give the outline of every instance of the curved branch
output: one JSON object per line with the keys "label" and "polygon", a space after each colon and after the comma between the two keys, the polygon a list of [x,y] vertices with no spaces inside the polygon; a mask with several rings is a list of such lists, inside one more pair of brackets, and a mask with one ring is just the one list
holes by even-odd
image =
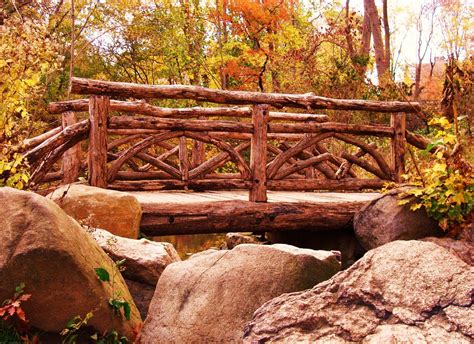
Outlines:
{"label": "curved branch", "polygon": [[84,120],[77,123],[66,127],[62,131],[55,135],[51,137],[36,147],[25,154],[24,156],[28,161],[31,165],[35,165],[38,160],[45,156],[50,152],[61,146],[78,135],[88,135],[90,125],[89,120]]}
{"label": "curved branch", "polygon": [[268,164],[267,169],[267,178],[272,179],[276,174],[279,168],[291,158],[299,153],[305,149],[326,138],[331,137],[335,134],[333,133],[325,133],[314,136],[310,136],[306,137],[290,148],[286,151],[276,157],[272,162]]}
{"label": "curved branch", "polygon": [[[214,138],[209,135],[204,134],[200,134],[192,132],[188,132],[184,132],[185,136],[190,138],[210,144],[214,145],[220,149],[227,152],[233,161],[236,163],[243,178],[246,179],[250,178],[251,172],[249,167],[241,155],[230,145],[221,140]],[[191,172],[190,175],[191,178]]]}
{"label": "curved branch", "polygon": [[[112,164],[109,170],[108,175],[108,181],[111,182],[115,179],[117,173],[121,167],[127,160],[136,155],[146,148],[161,141],[162,141],[177,137],[182,136],[184,132],[182,131],[178,131],[174,132],[165,132],[157,135],[151,136],[145,139],[133,146],[123,152]],[[168,165],[161,161],[154,158],[153,161],[159,165]],[[159,167],[163,168],[164,166]]]}
{"label": "curved branch", "polygon": [[387,180],[390,179],[389,176],[385,175],[379,168],[374,166],[368,162],[357,157],[353,155],[344,152],[340,155],[348,161],[359,166],[369,172],[373,174],[383,180]]}
{"label": "curved branch", "polygon": [[275,175],[274,180],[282,179],[286,177],[303,169],[329,159],[331,155],[330,153],[325,153],[308,159],[299,161],[295,164],[281,171]]}
{"label": "curved branch", "polygon": [[389,166],[380,152],[376,150],[376,148],[370,146],[370,145],[363,142],[353,137],[341,134],[335,134],[334,136],[335,138],[350,144],[357,146],[365,151],[370,155],[371,155],[378,165],[380,169],[386,177],[386,178],[391,180],[392,172]]}

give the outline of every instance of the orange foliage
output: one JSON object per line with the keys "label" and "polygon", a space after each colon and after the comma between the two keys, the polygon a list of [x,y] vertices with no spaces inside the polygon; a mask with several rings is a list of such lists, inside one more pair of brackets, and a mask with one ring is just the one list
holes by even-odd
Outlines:
{"label": "orange foliage", "polygon": [[246,34],[253,37],[257,35],[263,30],[274,32],[280,28],[282,23],[291,20],[297,1],[295,0],[230,0],[228,3],[228,13],[223,17],[227,22],[232,24],[231,28],[237,34]]}

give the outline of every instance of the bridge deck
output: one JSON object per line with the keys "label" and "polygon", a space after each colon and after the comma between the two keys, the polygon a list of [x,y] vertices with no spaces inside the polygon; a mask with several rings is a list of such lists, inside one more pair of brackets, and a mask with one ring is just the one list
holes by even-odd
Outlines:
{"label": "bridge deck", "polygon": [[142,222],[142,231],[148,235],[161,235],[211,233],[238,231],[253,231],[258,232],[284,230],[327,230],[343,228],[351,225],[354,213],[371,200],[379,196],[379,193],[347,193],[325,192],[286,192],[268,191],[268,203],[248,202],[248,191],[240,190],[232,191],[209,191],[205,192],[175,191],[131,192],[138,200],[142,206],[143,211]]}

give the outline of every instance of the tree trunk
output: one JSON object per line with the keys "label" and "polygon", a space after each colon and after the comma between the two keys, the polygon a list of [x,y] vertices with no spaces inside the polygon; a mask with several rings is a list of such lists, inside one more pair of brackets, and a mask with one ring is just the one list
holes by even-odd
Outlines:
{"label": "tree trunk", "polygon": [[382,29],[377,8],[375,4],[375,0],[364,0],[364,6],[368,14],[371,26],[372,35],[374,42],[374,46],[376,66],[379,82],[381,84],[385,83],[385,78],[389,77],[388,75],[390,64],[390,53],[386,54],[389,52],[390,46],[389,40],[390,36],[388,25],[388,19],[385,15],[387,11],[386,6],[386,0],[384,0],[384,17],[383,19],[386,24],[384,27],[385,39],[389,41],[384,43],[382,35]]}

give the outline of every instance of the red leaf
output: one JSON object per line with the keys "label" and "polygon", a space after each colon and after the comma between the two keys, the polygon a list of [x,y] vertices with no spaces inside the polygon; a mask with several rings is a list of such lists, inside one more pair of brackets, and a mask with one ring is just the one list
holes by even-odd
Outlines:
{"label": "red leaf", "polygon": [[18,318],[25,322],[26,322],[26,317],[24,312],[22,308],[19,307],[16,311],[16,316],[17,314]]}

